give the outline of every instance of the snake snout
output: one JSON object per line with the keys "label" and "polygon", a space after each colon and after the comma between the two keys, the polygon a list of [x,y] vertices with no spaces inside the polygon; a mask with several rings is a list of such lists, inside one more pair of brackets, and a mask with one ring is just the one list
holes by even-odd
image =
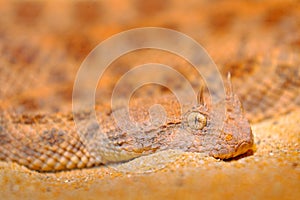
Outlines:
{"label": "snake snout", "polygon": [[252,142],[250,141],[244,141],[242,142],[238,145],[236,153],[233,157],[235,157],[239,155],[243,154],[252,149],[253,145],[253,140]]}

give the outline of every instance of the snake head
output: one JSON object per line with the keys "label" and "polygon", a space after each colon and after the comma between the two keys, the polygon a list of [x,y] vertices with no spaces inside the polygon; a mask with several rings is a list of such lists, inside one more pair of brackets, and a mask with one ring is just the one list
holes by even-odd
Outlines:
{"label": "snake head", "polygon": [[[194,148],[199,152],[204,152],[216,158],[223,159],[229,159],[245,153],[253,147],[253,136],[249,121],[244,115],[242,106],[240,101],[236,94],[233,93],[232,85],[230,79],[230,74],[228,77],[228,81],[225,87],[226,91],[225,104],[224,101],[222,109],[218,109],[219,105],[207,107],[206,104],[201,103],[196,111],[195,110],[189,115],[192,119],[187,121],[194,121],[193,125],[195,138]],[[194,125],[198,123],[198,127]],[[224,106],[225,108],[225,116],[224,113]],[[222,123],[215,123],[218,121]],[[192,147],[193,151],[195,151]]]}

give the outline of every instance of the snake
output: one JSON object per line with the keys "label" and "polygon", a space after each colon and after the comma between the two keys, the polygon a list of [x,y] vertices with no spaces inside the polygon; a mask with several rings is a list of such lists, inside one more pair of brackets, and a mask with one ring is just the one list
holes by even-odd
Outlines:
{"label": "snake", "polygon": [[[133,131],[125,131],[118,127],[116,123],[113,123],[113,117],[112,112],[101,118],[101,122],[102,132],[97,122],[89,122],[89,114],[84,112],[76,113],[83,121],[85,129],[83,132],[84,137],[79,137],[74,126],[74,121],[72,113],[67,114],[50,116],[34,115],[9,116],[9,114],[3,114],[1,118],[1,132],[0,136],[1,140],[0,157],[3,160],[16,162],[29,168],[39,171],[55,171],[68,169],[89,167],[108,163],[126,161],[144,155],[168,149],[178,149],[186,151],[196,152],[222,159],[227,159],[247,152],[253,145],[253,137],[250,125],[248,120],[245,116],[242,109],[241,103],[238,98],[233,92],[230,84],[227,88],[227,94],[225,99],[226,115],[222,126],[218,127],[213,123],[222,115],[206,104],[202,96],[197,104],[181,116],[176,101],[169,97],[164,100],[160,100],[161,104],[165,101],[164,107],[168,108],[174,112],[169,114],[169,117],[166,122],[157,127],[151,126],[139,127]],[[139,113],[144,113],[140,105],[134,112],[137,118],[141,118]],[[92,134],[97,136],[90,139]]]}
{"label": "snake", "polygon": [[[82,120],[85,129],[78,131],[74,121],[74,114],[70,112],[57,111],[53,113],[34,113],[12,110],[13,101],[24,98],[18,93],[23,93],[30,97],[30,93],[26,93],[30,87],[51,82],[54,86],[52,91],[60,91],[53,82],[69,81],[68,75],[59,77],[60,72],[57,67],[53,66],[60,62],[63,67],[72,69],[73,64],[79,62],[86,49],[81,46],[92,45],[83,31],[70,36],[79,47],[75,45],[73,50],[66,52],[61,49],[73,43],[65,43],[64,38],[58,37],[59,30],[45,34],[41,31],[40,38],[28,40],[20,38],[16,39],[14,34],[19,27],[21,31],[23,26],[16,27],[0,21],[7,29],[0,28],[1,76],[16,77],[1,79],[0,140],[0,160],[7,162],[12,162],[25,166],[30,169],[42,172],[53,172],[65,170],[88,168],[105,164],[128,161],[138,157],[169,149],[177,149],[189,152],[196,152],[219,159],[225,160],[237,157],[246,153],[253,148],[254,140],[251,128],[251,124],[290,112],[300,107],[300,71],[298,61],[263,64],[256,59],[243,59],[223,65],[221,69],[225,74],[230,72],[232,77],[225,82],[226,97],[223,102],[225,106],[225,118],[220,118],[220,112],[214,108],[219,105],[212,105],[207,101],[202,92],[197,103],[184,113],[180,113],[180,107],[175,98],[169,95],[163,95],[157,100],[159,104],[164,105],[168,117],[164,123],[157,126],[141,126],[131,131],[122,130],[114,120],[113,115],[115,111],[104,105],[97,105],[95,111],[100,123],[89,122],[89,112],[77,113]],[[35,14],[42,18],[43,13],[49,14],[48,5],[41,2],[23,2],[12,4],[15,14],[15,20],[35,26],[40,30]],[[95,9],[100,5],[80,2],[74,6],[75,14],[70,18],[77,18],[70,24],[97,23],[97,12],[83,12],[86,7]],[[135,101],[132,113],[133,118],[140,120],[147,118],[147,110],[150,98],[142,98]],[[28,67],[32,77],[29,82],[28,76],[22,73],[22,67]],[[216,121],[222,121],[222,127],[215,127]],[[45,66],[46,72],[39,72],[40,66]],[[37,90],[37,96],[44,89]],[[77,12],[85,14],[79,16]],[[40,79],[33,79],[37,75]],[[33,92],[33,99],[37,98]],[[62,20],[62,25],[67,22]],[[16,79],[20,79],[18,85]],[[52,67],[57,70],[51,71]]]}

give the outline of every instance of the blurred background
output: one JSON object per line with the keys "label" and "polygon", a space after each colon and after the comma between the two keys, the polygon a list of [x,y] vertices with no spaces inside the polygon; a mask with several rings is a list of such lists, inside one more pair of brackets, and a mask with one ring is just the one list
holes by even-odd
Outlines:
{"label": "blurred background", "polygon": [[[175,0],[153,0],[149,1],[135,0],[85,1],[25,1],[0,1],[0,98],[5,109],[11,108],[16,112],[56,112],[70,109],[73,83],[77,71],[84,59],[92,49],[102,41],[119,32],[134,28],[151,26],[170,28],[184,33],[193,38],[201,44],[216,63],[222,73],[226,74],[230,71],[234,80],[237,76],[243,82],[247,77],[255,74],[259,64],[267,57],[272,62],[281,56],[286,63],[290,62],[290,51],[299,55],[300,43],[300,9],[299,2],[290,0],[284,1],[271,0],[261,1],[254,0],[250,1],[194,0],[185,1]],[[159,62],[173,67],[186,76],[195,88],[199,87],[200,77],[194,75],[192,67],[183,59],[165,52],[154,50],[141,50],[121,57],[112,64],[100,81],[102,94],[97,96],[97,101],[106,102],[109,98],[114,84],[118,78],[131,68],[137,65],[150,62]],[[169,93],[168,89],[155,86],[151,86],[151,90],[144,89],[136,92],[137,96]],[[239,88],[240,81],[234,84]]]}

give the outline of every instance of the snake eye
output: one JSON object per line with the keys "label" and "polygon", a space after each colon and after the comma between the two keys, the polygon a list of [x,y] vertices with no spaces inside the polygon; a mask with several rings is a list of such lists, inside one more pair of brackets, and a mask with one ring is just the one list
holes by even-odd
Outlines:
{"label": "snake eye", "polygon": [[205,125],[206,127],[207,121],[206,117],[202,114],[198,112],[192,112],[188,115],[187,120],[188,126],[192,129],[200,130],[204,128]]}

